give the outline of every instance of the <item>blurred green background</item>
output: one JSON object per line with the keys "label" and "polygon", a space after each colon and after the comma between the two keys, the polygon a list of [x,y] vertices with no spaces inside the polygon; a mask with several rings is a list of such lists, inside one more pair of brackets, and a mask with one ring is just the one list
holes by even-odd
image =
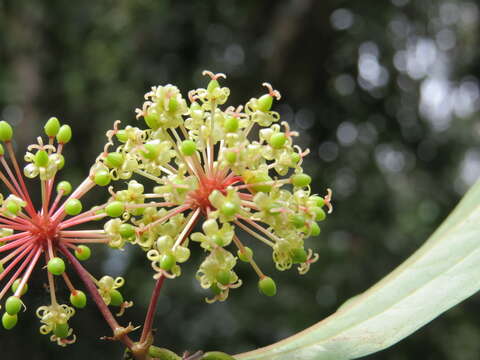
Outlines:
{"label": "blurred green background", "polygon": [[[322,227],[322,234],[309,243],[320,253],[320,260],[305,277],[293,270],[283,273],[274,272],[268,250],[258,262],[276,279],[280,293],[273,299],[257,295],[255,276],[245,265],[238,270],[246,284],[233,292],[226,303],[208,305],[193,275],[201,260],[194,255],[180,279],[166,282],[156,318],[157,344],[178,351],[219,349],[233,354],[268,344],[292,334],[331,314],[342,302],[372,285],[393,269],[423,243],[480,174],[479,124],[479,6],[472,0],[397,0],[373,1],[307,0],[273,1],[236,0],[210,1],[125,0],[88,2],[4,0],[0,2],[0,118],[14,124],[19,154],[39,134],[45,120],[54,115],[72,126],[75,139],[66,148],[67,165],[61,177],[78,184],[103,146],[105,132],[117,118],[125,124],[134,124],[134,109],[143,103],[143,95],[152,85],[174,83],[184,92],[205,85],[202,69],[228,73],[226,84],[233,92],[228,104],[240,104],[265,92],[259,84],[269,80],[284,96],[275,108],[300,134],[298,145],[312,149],[305,166],[314,178],[314,192],[323,194],[327,186],[333,188],[335,212]],[[28,311],[13,332],[0,332],[0,359],[121,359],[119,344],[98,340],[110,332],[93,305],[78,313],[71,323],[79,337],[76,344],[62,350],[38,333],[39,323],[32,312],[49,298],[41,284],[46,280],[41,273],[27,300]],[[480,355],[480,299],[476,295],[394,347],[365,359],[478,359]],[[131,248],[123,252],[97,248],[88,265],[93,274],[126,275],[125,298],[134,299],[137,306],[128,310],[124,319],[140,325],[153,283],[150,265],[140,250]],[[90,196],[91,204],[105,200],[105,194],[100,190]]]}

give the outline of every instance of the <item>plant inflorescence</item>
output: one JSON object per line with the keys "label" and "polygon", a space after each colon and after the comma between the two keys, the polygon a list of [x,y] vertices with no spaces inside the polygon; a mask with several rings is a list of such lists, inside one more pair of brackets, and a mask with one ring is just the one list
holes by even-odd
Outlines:
{"label": "plant inflorescence", "polygon": [[[2,321],[4,328],[11,329],[16,325],[20,311],[29,303],[23,301],[33,269],[46,265],[50,303],[37,309],[36,313],[42,324],[39,332],[51,335],[51,340],[63,346],[76,340],[68,322],[78,308],[86,307],[88,293],[114,331],[114,339],[123,341],[136,357],[152,342],[151,330],[154,312],[161,287],[165,279],[172,279],[181,275],[181,264],[189,259],[193,242],[198,244],[207,253],[195,274],[202,287],[212,291],[206,302],[224,301],[232,290],[243,283],[234,270],[237,260],[248,263],[257,275],[259,291],[268,296],[276,295],[276,285],[273,279],[262,272],[250,247],[240,239],[239,233],[243,232],[270,248],[277,270],[286,270],[297,264],[299,273],[304,274],[319,256],[305,246],[304,240],[320,233],[319,223],[332,210],[330,189],[324,197],[310,193],[311,178],[302,169],[303,158],[309,153],[292,142],[298,134],[271,109],[274,99],[280,99],[280,93],[264,82],[267,92],[258,98],[252,98],[243,106],[221,108],[228,100],[230,90],[219,83],[226,76],[205,71],[210,78],[207,87],[190,91],[186,100],[177,87],[170,85],[153,87],[146,95],[142,108],[136,110],[137,119],[143,119],[147,128],[128,126],[121,128],[118,120],[107,134],[107,143],[83,182],[74,191],[70,183],[62,181],[55,186],[56,173],[64,166],[63,149],[72,137],[71,128],[52,117],[45,125],[46,140],[39,137],[36,144],[30,145],[25,156],[26,166],[21,170],[12,147],[13,130],[5,121],[0,122],[0,161],[3,168],[0,179],[11,194],[1,198],[0,218],[1,236],[0,280],[5,282],[0,294],[0,299],[7,297]],[[139,342],[134,344],[127,336],[134,326],[120,327],[107,306],[120,306],[120,314],[133,303],[124,300],[119,290],[125,279],[106,275],[98,279],[88,272],[81,263],[89,259],[91,243],[105,244],[113,248],[122,249],[128,244],[139,246],[145,253],[152,266],[156,283]],[[87,210],[83,209],[81,198],[96,185],[108,189],[108,198],[106,202]],[[42,202],[37,209],[32,201],[24,178],[39,178]],[[58,304],[56,291],[62,281],[70,293],[70,304]],[[67,268],[75,271],[84,283],[86,293],[75,287],[67,273]],[[93,224],[94,229],[80,230],[73,228],[81,224]],[[108,219],[100,229],[95,220]],[[196,224],[201,224],[201,231],[194,232]]]}

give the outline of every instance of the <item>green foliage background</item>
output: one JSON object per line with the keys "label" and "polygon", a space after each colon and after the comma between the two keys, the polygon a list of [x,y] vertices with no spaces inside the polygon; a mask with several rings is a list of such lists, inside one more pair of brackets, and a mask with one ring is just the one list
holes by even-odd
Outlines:
{"label": "green foliage background", "polygon": [[[133,110],[143,102],[143,95],[151,85],[173,83],[183,91],[205,85],[202,69],[228,73],[227,85],[233,90],[229,104],[239,104],[263,93],[260,83],[270,81],[284,96],[276,108],[300,135],[297,142],[313,151],[305,165],[314,178],[314,191],[322,194],[327,186],[333,188],[335,211],[322,228],[322,235],[310,243],[320,254],[320,260],[305,277],[295,272],[274,273],[267,250],[259,263],[275,277],[280,292],[274,300],[257,295],[255,276],[246,266],[238,272],[246,284],[232,293],[227,303],[209,305],[202,302],[205,295],[193,278],[201,254],[193,257],[180,279],[167,282],[159,305],[157,345],[178,350],[219,349],[233,354],[266,345],[296,332],[332,313],[344,300],[366,289],[412,253],[440,223],[480,173],[480,153],[477,147],[479,131],[479,7],[475,2],[463,0],[320,1],[308,0],[274,1],[171,1],[163,0],[74,2],[58,1],[4,1],[0,2],[0,117],[14,124],[19,152],[37,136],[45,120],[54,115],[73,126],[75,138],[66,150],[68,163],[62,177],[78,184],[103,145],[105,132],[117,118],[128,124],[135,123]],[[75,315],[72,325],[79,336],[76,345],[60,350],[37,332],[39,324],[32,311],[48,299],[40,279],[28,298],[28,310],[13,333],[1,331],[0,348],[2,359],[32,359],[83,358],[118,359],[122,354],[118,345],[99,341],[98,337],[110,334],[93,305]],[[480,322],[478,315],[479,297],[473,297],[394,347],[367,359],[477,359],[480,352]],[[139,249],[128,249],[122,253],[98,248],[88,265],[94,274],[124,274],[127,281],[125,295],[137,303],[124,317],[140,324],[153,282],[149,264]],[[100,190],[90,197],[92,204],[104,196]]]}

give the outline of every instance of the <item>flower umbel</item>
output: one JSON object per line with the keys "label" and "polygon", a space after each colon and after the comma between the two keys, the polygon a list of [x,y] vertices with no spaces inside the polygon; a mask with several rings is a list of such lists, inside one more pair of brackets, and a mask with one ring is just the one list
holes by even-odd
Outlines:
{"label": "flower umbel", "polygon": [[[67,267],[63,257],[74,254],[76,258],[82,261],[88,260],[91,254],[89,245],[95,243],[107,244],[113,241],[111,236],[103,229],[83,230],[71,230],[75,226],[103,218],[108,215],[108,204],[101,205],[91,210],[83,211],[80,199],[97,184],[102,186],[109,178],[108,172],[102,177],[98,177],[98,171],[92,172],[73,192],[70,182],[62,181],[55,187],[55,178],[58,171],[64,167],[63,149],[73,136],[69,125],[60,125],[58,119],[52,117],[46,124],[44,129],[48,139],[45,143],[41,136],[37,140],[37,144],[30,145],[25,156],[26,165],[23,170],[23,176],[13,150],[12,141],[13,131],[9,124],[0,120],[0,139],[4,145],[0,145],[0,160],[3,170],[0,174],[0,179],[11,194],[6,197],[0,195],[0,256],[0,280],[6,282],[0,292],[0,299],[4,298],[11,288],[13,294],[6,299],[2,322],[4,329],[11,329],[16,325],[20,311],[26,308],[22,300],[28,288],[28,283],[35,268],[45,261],[51,305],[39,307],[36,313],[42,324],[39,331],[43,334],[51,334],[51,340],[63,346],[74,342],[76,338],[68,322],[75,313],[74,308],[66,304],[59,304],[56,293],[58,279],[64,282],[70,293],[71,304],[79,309],[85,307],[87,299],[85,293],[75,287],[67,274]],[[107,304],[125,307],[128,303],[124,301],[117,289],[123,283],[123,279],[114,281],[115,285],[106,290],[104,278],[98,281],[91,275],[91,279],[97,286]],[[24,177],[32,179],[38,177],[40,181],[41,197],[41,205],[36,208],[28,191]],[[10,161],[6,159],[7,153]]]}
{"label": "flower umbel", "polygon": [[[323,197],[311,193],[310,185],[311,179],[302,169],[303,158],[310,152],[293,144],[297,132],[291,131],[287,122],[279,122],[280,115],[271,109],[274,99],[280,99],[280,93],[266,82],[267,93],[257,98],[252,98],[244,106],[220,108],[228,99],[230,91],[218,81],[226,76],[205,71],[210,80],[207,87],[188,92],[189,105],[182,96],[178,88],[172,85],[152,87],[141,109],[136,109],[137,119],[143,118],[148,128],[144,130],[129,126],[111,131],[108,135],[109,143],[96,165],[98,172],[106,170],[112,179],[129,179],[134,175],[144,177],[142,181],[130,180],[126,189],[111,190],[110,203],[119,203],[121,210],[105,225],[105,231],[115,240],[109,245],[121,248],[127,241],[140,246],[145,250],[158,279],[162,277],[173,278],[181,274],[180,264],[186,261],[190,256],[189,241],[199,242],[207,254],[196,275],[203,288],[210,288],[215,296],[207,301],[225,300],[230,289],[240,286],[241,282],[234,270],[238,258],[250,264],[259,277],[260,291],[268,295],[275,295],[275,283],[261,271],[254,259],[253,252],[237,236],[241,230],[271,248],[273,260],[278,270],[287,270],[297,263],[300,274],[304,274],[319,257],[311,249],[305,250],[304,239],[321,233],[317,222],[326,219],[325,207],[331,212],[331,190]],[[154,182],[153,192],[146,192],[144,188],[145,178]],[[203,221],[203,232],[190,234],[198,221]],[[231,242],[236,247],[235,256],[231,249]],[[258,130],[258,138],[253,135]]]}

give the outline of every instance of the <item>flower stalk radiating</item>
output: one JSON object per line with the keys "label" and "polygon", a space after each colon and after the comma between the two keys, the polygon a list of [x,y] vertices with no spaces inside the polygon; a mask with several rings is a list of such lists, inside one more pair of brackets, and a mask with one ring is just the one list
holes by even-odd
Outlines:
{"label": "flower stalk radiating", "polygon": [[[56,174],[64,165],[63,148],[71,139],[71,129],[52,117],[45,126],[46,141],[39,137],[37,143],[29,146],[22,174],[12,147],[12,128],[5,121],[0,121],[0,161],[3,168],[0,178],[11,194],[0,198],[0,281],[4,281],[0,293],[0,300],[6,298],[2,323],[5,329],[13,328],[24,305],[23,298],[34,270],[46,264],[50,303],[37,309],[36,313],[41,322],[40,333],[51,335],[51,340],[63,346],[76,340],[69,323],[77,308],[85,307],[88,295],[75,287],[66,272],[66,260],[81,279],[90,298],[97,306],[115,334],[110,339],[122,341],[136,359],[145,359],[153,339],[152,326],[157,302],[164,280],[178,277],[181,273],[181,264],[189,259],[193,242],[198,244],[207,253],[196,274],[201,286],[213,292],[206,302],[224,301],[231,291],[243,283],[235,271],[237,260],[248,263],[257,275],[260,292],[268,296],[276,295],[276,284],[272,278],[264,274],[255,260],[255,254],[243,239],[242,233],[270,248],[277,269],[283,271],[297,264],[299,273],[304,275],[319,256],[305,246],[305,240],[320,233],[318,222],[326,218],[325,208],[332,212],[330,189],[324,197],[311,193],[311,178],[302,169],[303,158],[310,152],[294,144],[293,139],[297,136],[272,108],[273,101],[280,98],[280,93],[266,83],[267,92],[258,98],[252,98],[244,105],[223,107],[231,91],[218,82],[226,76],[205,71],[210,78],[207,87],[190,91],[186,100],[175,85],[153,87],[146,95],[142,108],[135,111],[145,122],[147,129],[130,126],[121,129],[119,120],[107,134],[107,143],[83,182],[74,191],[68,182],[62,181],[55,185]],[[129,243],[143,249],[154,270],[155,284],[139,342],[134,343],[127,334],[136,328],[131,325],[120,327],[107,306],[120,306],[119,316],[133,303],[124,301],[119,289],[124,283],[124,278],[107,276],[96,279],[82,265],[91,255],[90,244],[107,244],[110,248],[122,249]],[[80,199],[96,185],[108,189],[108,201],[85,212]],[[42,203],[36,208],[28,192],[25,178],[39,178]],[[59,280],[63,282],[70,293],[70,305],[59,303],[56,294]],[[107,219],[102,228],[79,230],[73,227]],[[201,224],[201,231],[193,232],[197,224]]]}
{"label": "flower stalk radiating", "polygon": [[[37,144],[30,145],[25,156],[26,165],[22,174],[12,146],[13,129],[4,121],[0,121],[0,139],[5,146],[0,145],[0,161],[4,170],[0,174],[0,179],[11,193],[6,197],[1,196],[0,221],[2,236],[0,250],[0,279],[5,281],[0,293],[0,299],[5,298],[11,288],[12,294],[5,300],[5,311],[2,317],[2,323],[5,329],[12,329],[18,321],[19,312],[25,307],[22,299],[27,291],[30,278],[35,268],[39,265],[46,264],[50,304],[38,308],[36,313],[41,322],[40,333],[51,335],[51,340],[63,346],[75,341],[75,336],[69,325],[69,320],[75,313],[74,307],[83,308],[86,304],[86,294],[75,287],[66,272],[66,264],[62,257],[66,251],[73,252],[78,259],[85,261],[90,257],[91,251],[88,245],[95,243],[109,243],[109,238],[103,229],[93,230],[71,230],[75,226],[103,218],[108,214],[104,211],[99,213],[106,205],[99,206],[94,210],[82,211],[81,197],[96,185],[95,175],[91,174],[73,191],[70,183],[61,180],[55,188],[55,179],[57,172],[64,167],[63,148],[70,141],[72,133],[68,125],[61,126],[57,118],[51,118],[45,126],[45,132],[48,137],[48,144],[39,136]],[[92,275],[91,279],[95,282],[107,304],[127,306],[117,289],[123,283],[123,279],[114,280],[107,276],[97,281]],[[37,210],[28,191],[24,177],[32,179],[38,177],[40,181],[41,203]],[[72,306],[59,303],[56,295],[58,282],[56,278],[61,279],[68,289]],[[9,161],[5,158],[8,153]]]}

